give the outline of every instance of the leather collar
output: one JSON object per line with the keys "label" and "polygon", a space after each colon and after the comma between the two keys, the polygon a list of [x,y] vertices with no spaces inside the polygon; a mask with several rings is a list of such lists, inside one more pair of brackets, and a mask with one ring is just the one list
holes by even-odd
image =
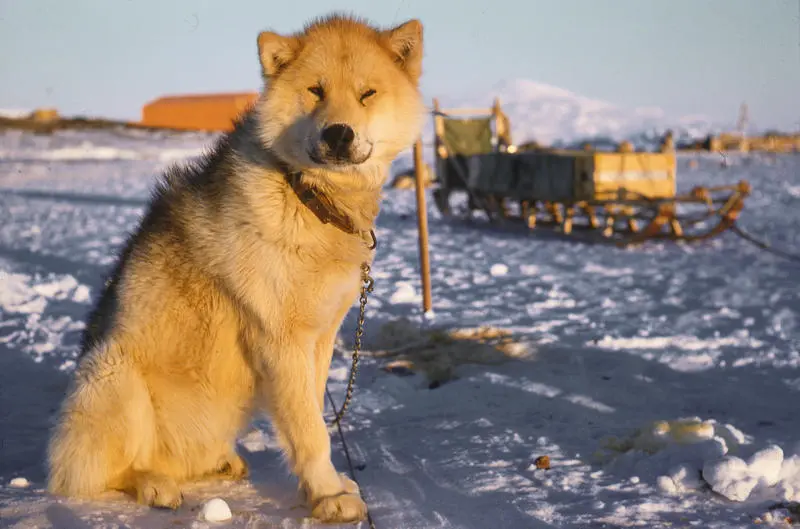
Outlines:
{"label": "leather collar", "polygon": [[302,171],[292,171],[286,163],[275,156],[276,162],[282,172],[287,183],[302,203],[324,224],[330,224],[346,233],[364,237],[368,234],[371,241],[370,249],[374,249],[378,246],[373,228],[367,231],[356,229],[351,218],[339,211],[326,195],[319,190],[309,185],[304,181]]}

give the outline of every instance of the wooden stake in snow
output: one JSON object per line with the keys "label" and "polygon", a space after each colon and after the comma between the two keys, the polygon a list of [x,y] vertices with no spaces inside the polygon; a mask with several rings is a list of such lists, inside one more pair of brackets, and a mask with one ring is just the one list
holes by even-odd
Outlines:
{"label": "wooden stake in snow", "polygon": [[432,308],[430,275],[429,264],[427,214],[425,196],[425,170],[422,153],[422,139],[420,138],[414,143],[414,160],[418,223],[420,262],[423,291],[423,314],[428,314]]}

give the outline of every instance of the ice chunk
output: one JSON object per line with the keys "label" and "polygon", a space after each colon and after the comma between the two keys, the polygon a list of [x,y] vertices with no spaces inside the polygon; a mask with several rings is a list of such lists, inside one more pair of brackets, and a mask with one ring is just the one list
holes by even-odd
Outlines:
{"label": "ice chunk", "polygon": [[22,477],[18,477],[13,479],[9,482],[9,486],[13,488],[26,488],[30,486],[30,482],[26,478]]}
{"label": "ice chunk", "polygon": [[500,263],[492,265],[490,270],[490,274],[495,277],[507,275],[509,269],[507,265]]}
{"label": "ice chunk", "polygon": [[217,522],[226,521],[232,519],[232,513],[227,503],[222,498],[213,498],[204,504],[202,511],[203,518],[208,521]]}

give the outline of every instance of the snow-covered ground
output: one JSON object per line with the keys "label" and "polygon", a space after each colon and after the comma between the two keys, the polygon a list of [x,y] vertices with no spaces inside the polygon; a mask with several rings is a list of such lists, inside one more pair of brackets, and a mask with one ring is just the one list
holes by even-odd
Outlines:
{"label": "snow-covered ground", "polygon": [[17,119],[25,117],[30,114],[30,110],[16,109],[6,109],[0,108],[0,117],[5,118]]}
{"label": "snow-covered ground", "polygon": [[[353,406],[345,423],[348,443],[377,528],[517,528],[690,527],[735,529],[783,521],[800,497],[800,315],[800,266],[762,252],[730,234],[698,245],[654,244],[630,250],[565,241],[545,234],[444,221],[430,206],[430,240],[435,326],[451,327],[490,325],[509,330],[529,351],[523,358],[457,366],[455,379],[431,389],[423,374],[401,376],[381,370],[382,359],[364,357]],[[145,509],[122,497],[96,502],[78,502],[45,495],[44,451],[51,414],[58,405],[70,373],[83,320],[120,245],[141,214],[154,176],[170,162],[199,153],[211,137],[199,135],[163,136],[135,132],[103,133],[64,132],[50,137],[8,132],[0,137],[0,526],[26,528],[311,527],[283,468],[266,424],[258,420],[240,442],[253,476],[246,483],[197,485],[187,489],[185,505],[175,513]],[[680,187],[749,179],[755,188],[740,221],[746,228],[785,249],[800,250],[800,156],[731,158],[729,167],[721,169],[718,155],[697,155],[698,168],[690,168],[688,155],[679,159]],[[388,190],[379,221],[375,289],[367,311],[367,349],[378,349],[381,326],[404,317],[421,326],[414,192]],[[215,497],[226,500],[234,517],[228,522],[202,521],[203,503]],[[347,351],[342,351],[331,371],[331,388],[340,403],[347,374]],[[343,337],[348,343],[356,317],[355,307],[344,324]],[[335,463],[346,470],[339,441],[334,437]],[[537,469],[537,457],[550,458],[550,469]]]}

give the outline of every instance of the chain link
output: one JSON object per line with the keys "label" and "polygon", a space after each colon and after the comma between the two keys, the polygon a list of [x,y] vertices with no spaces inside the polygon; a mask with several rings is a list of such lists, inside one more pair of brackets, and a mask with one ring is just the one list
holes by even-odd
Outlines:
{"label": "chain link", "polygon": [[341,409],[337,412],[333,421],[328,424],[331,426],[337,426],[343,418],[352,398],[356,378],[358,369],[359,355],[361,349],[366,306],[368,301],[368,294],[373,291],[374,281],[370,274],[370,267],[367,262],[363,262],[361,266],[361,274],[360,307],[357,325],[355,333],[355,337],[350,374],[347,386],[345,398],[342,404]]}

